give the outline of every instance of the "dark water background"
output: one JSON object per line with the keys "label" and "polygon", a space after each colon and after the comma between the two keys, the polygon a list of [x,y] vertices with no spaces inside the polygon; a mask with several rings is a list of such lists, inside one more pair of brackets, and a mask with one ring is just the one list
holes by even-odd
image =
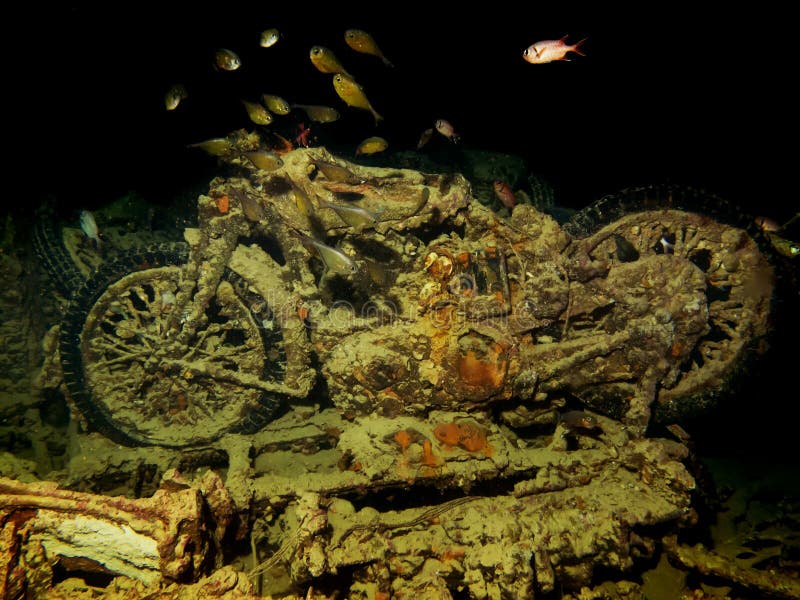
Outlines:
{"label": "dark water background", "polygon": [[[239,101],[270,91],[295,102],[335,106],[344,118],[325,130],[333,140],[354,145],[371,134],[387,137],[393,149],[413,149],[421,132],[439,118],[449,119],[462,135],[464,147],[518,154],[554,187],[558,202],[578,209],[602,195],[630,185],[667,181],[706,187],[751,211],[784,220],[800,208],[795,185],[796,153],[782,146],[793,147],[796,97],[788,91],[797,76],[788,15],[765,4],[742,9],[707,4],[701,11],[673,3],[638,3],[636,9],[597,2],[591,10],[566,2],[558,9],[529,2],[492,4],[479,10],[404,3],[218,3],[202,9],[192,4],[107,3],[104,9],[74,4],[30,9],[6,23],[6,152],[6,188],[15,189],[3,208],[23,215],[46,193],[54,194],[65,209],[96,208],[133,188],[152,200],[167,202],[188,185],[208,180],[214,173],[214,161],[185,145],[250,125]],[[727,407],[696,426],[695,434],[710,451],[794,460],[798,388],[790,366],[797,363],[798,319],[793,310],[785,310],[768,359],[757,364]],[[314,44],[329,46],[361,84],[386,122],[375,128],[369,113],[346,108],[333,91],[330,75],[318,73],[307,57]],[[587,36],[586,55],[563,64],[529,65],[520,54],[532,42],[567,35],[572,42]],[[369,30],[396,68],[388,69],[373,57],[357,54],[344,45],[343,31],[350,26]],[[213,51],[221,46],[237,51],[243,60],[242,70],[231,73],[212,70]],[[176,81],[188,86],[190,97],[173,113],[164,111],[163,94]],[[285,35],[273,49],[258,48],[260,30],[275,26]],[[796,290],[788,304],[800,305]]]}

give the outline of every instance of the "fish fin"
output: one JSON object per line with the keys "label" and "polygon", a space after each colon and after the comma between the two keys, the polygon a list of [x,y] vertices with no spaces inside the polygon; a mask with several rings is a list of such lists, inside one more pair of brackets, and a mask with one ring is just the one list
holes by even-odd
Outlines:
{"label": "fish fin", "polygon": [[565,43],[569,35],[568,34],[564,36],[558,40],[562,43]]}
{"label": "fish fin", "polygon": [[581,49],[581,45],[589,38],[584,38],[582,39],[572,46],[571,51],[582,56],[586,56],[586,55]]}
{"label": "fish fin", "polygon": [[384,64],[388,67],[389,67],[393,68],[394,66],[385,56],[381,55],[381,58]]}
{"label": "fish fin", "polygon": [[384,120],[384,118],[376,111],[371,107],[370,106],[370,110],[375,120],[375,125],[377,126],[378,125],[380,121]]}

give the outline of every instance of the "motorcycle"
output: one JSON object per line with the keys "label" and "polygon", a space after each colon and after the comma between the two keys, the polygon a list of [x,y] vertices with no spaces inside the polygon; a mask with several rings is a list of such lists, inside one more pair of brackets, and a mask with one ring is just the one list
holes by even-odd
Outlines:
{"label": "motorcycle", "polygon": [[107,260],[74,292],[61,326],[58,346],[66,390],[90,427],[123,444],[186,447],[207,444],[228,433],[256,433],[291,403],[331,403],[346,420],[365,415],[423,417],[434,410],[492,414],[513,428],[556,424],[564,408],[578,404],[620,420],[636,435],[643,435],[652,417],[667,422],[707,409],[733,379],[756,341],[767,332],[773,286],[772,268],[753,237],[743,227],[724,222],[718,199],[699,190],[675,187],[645,187],[614,194],[585,209],[563,226],[531,205],[519,204],[505,219],[472,199],[470,183],[460,175],[363,166],[333,156],[323,148],[297,148],[266,166],[257,138],[233,134],[221,152],[232,174],[214,179],[198,201],[198,227],[185,229],[185,241],[129,250]]}

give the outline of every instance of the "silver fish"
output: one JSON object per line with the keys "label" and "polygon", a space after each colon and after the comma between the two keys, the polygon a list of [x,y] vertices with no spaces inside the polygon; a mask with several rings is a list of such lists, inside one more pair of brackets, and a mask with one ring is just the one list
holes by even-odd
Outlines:
{"label": "silver fish", "polygon": [[186,147],[193,148],[199,148],[213,156],[224,156],[230,153],[233,148],[231,141],[226,138],[212,138],[201,142],[190,144]]}
{"label": "silver fish", "polygon": [[356,232],[360,232],[366,227],[373,227],[379,220],[376,214],[362,207],[332,204],[320,199],[319,204],[319,208],[328,208],[334,210],[341,219],[354,228]]}
{"label": "silver fish", "polygon": [[101,241],[99,235],[99,229],[95,220],[91,212],[87,210],[82,210],[79,216],[81,228],[85,235],[90,239],[97,249],[100,249]]}
{"label": "silver fish", "polygon": [[360,270],[354,260],[340,250],[329,246],[309,236],[303,235],[304,244],[313,246],[325,266],[323,277],[330,272],[343,275],[354,274]]}

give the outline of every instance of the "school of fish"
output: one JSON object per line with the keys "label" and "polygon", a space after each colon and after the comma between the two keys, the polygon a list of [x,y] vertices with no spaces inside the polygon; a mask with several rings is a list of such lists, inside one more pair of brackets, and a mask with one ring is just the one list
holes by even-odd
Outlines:
{"label": "school of fish", "polygon": [[[277,144],[262,150],[242,153],[241,158],[259,171],[272,171],[283,165],[280,155],[297,146],[307,147],[317,142],[317,136],[312,133],[312,128],[340,120],[342,114],[334,108],[323,104],[289,103],[282,95],[263,93],[257,98],[239,98],[249,121],[261,127],[280,126],[280,119],[295,111],[304,111],[307,121],[296,122],[294,134],[284,136],[276,132],[268,133]],[[321,74],[331,76],[333,91],[347,107],[370,113],[377,127],[384,119],[368,98],[366,90],[330,47],[317,44],[310,47],[308,57],[313,67]],[[353,203],[335,203],[319,198],[314,203],[299,190],[295,190],[295,197],[299,211],[309,216],[321,210],[333,211],[341,221],[357,232],[375,225],[381,216]],[[298,231],[303,244],[320,258],[325,268],[323,276],[330,273],[348,276],[358,271],[357,263],[352,257],[318,239]],[[566,60],[569,53],[583,55],[581,47],[585,40],[569,45],[565,36],[558,40],[542,40],[531,45],[523,51],[523,59],[533,65]],[[371,34],[365,30],[352,28],[345,31],[343,38],[346,47],[359,54],[374,57],[387,67],[394,67]],[[416,146],[418,150],[427,145],[436,132],[455,145],[461,141],[461,135],[450,121],[440,118],[423,131]],[[359,185],[364,183],[341,165],[317,160],[314,167],[330,181],[348,185]],[[244,65],[240,55],[231,48],[218,48],[213,55],[212,67],[221,73],[238,71]],[[235,150],[227,138],[212,138],[187,145],[191,148],[198,148],[213,156],[228,156]],[[385,152],[390,143],[381,136],[369,136],[358,143],[354,150],[355,156],[367,156]],[[166,111],[174,111],[191,96],[184,83],[174,83],[163,96]],[[283,38],[283,32],[273,27],[262,30],[258,39],[258,47],[265,49],[274,48]],[[495,180],[494,189],[498,201],[510,210],[516,203],[515,194],[505,182]],[[97,229],[90,214],[81,214],[81,223],[88,237],[98,244]]]}

